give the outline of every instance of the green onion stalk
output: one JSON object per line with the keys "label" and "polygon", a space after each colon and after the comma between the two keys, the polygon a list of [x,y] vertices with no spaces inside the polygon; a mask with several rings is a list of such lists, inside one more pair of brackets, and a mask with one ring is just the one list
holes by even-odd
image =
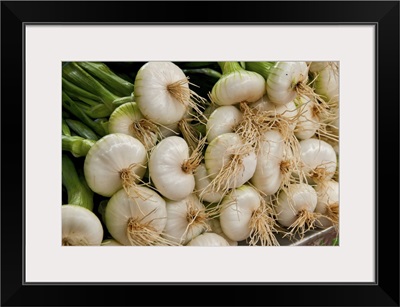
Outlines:
{"label": "green onion stalk", "polygon": [[75,205],[83,207],[93,212],[93,199],[94,193],[88,186],[84,177],[83,173],[78,173],[72,160],[67,154],[63,153],[62,156],[62,185],[67,189],[68,203],[70,205]]}
{"label": "green onion stalk", "polygon": [[263,76],[265,80],[267,80],[272,68],[275,66],[276,62],[245,62],[244,65],[245,69],[247,70],[256,72]]}
{"label": "green onion stalk", "polygon": [[75,157],[85,157],[90,149],[96,142],[96,141],[88,139],[78,136],[74,136],[62,135],[62,150],[68,152],[69,152]]}
{"label": "green onion stalk", "polygon": [[120,77],[111,70],[108,66],[103,63],[91,62],[69,62],[62,67],[62,91],[73,100],[78,107],[88,116],[92,118],[109,117],[115,108],[127,102],[133,101],[133,93],[134,85],[130,82]]}

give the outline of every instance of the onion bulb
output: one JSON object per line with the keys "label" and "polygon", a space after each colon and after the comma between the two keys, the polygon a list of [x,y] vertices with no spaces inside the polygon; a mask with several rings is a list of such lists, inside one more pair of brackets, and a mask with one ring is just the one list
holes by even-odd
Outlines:
{"label": "onion bulb", "polygon": [[247,145],[237,133],[224,133],[215,138],[207,147],[205,152],[204,159],[207,172],[211,178],[210,189],[212,191],[221,192],[224,194],[229,190],[240,186],[249,180],[254,174],[257,162],[256,154],[253,147]]}
{"label": "onion bulb", "polygon": [[313,187],[304,183],[296,183],[288,185],[288,187],[280,192],[276,201],[276,205],[275,210],[276,210],[277,222],[281,225],[288,228],[289,231],[286,235],[292,236],[298,234],[302,238],[307,231],[314,228],[317,220],[317,215],[313,214],[317,204],[317,194]]}
{"label": "onion bulb", "polygon": [[153,149],[150,154],[149,161],[149,170],[150,178],[152,181],[158,192],[168,199],[177,201],[182,200],[187,197],[193,192],[195,185],[194,171],[200,163],[198,152],[195,151],[192,155],[189,155],[189,148],[187,143],[182,137],[176,136],[170,136],[160,141]]}
{"label": "onion bulb", "polygon": [[147,152],[143,144],[137,139],[128,135],[120,133],[115,133],[104,136],[93,145],[87,154],[84,163],[84,172],[87,183],[92,190],[100,195],[109,197],[123,187],[126,188],[139,182],[145,173],[147,165]]}
{"label": "onion bulb", "polygon": [[225,239],[226,239],[230,246],[237,246],[238,244],[238,242],[230,239],[223,233],[220,222],[219,217],[208,218],[208,223],[210,227],[209,231],[207,232],[215,233],[221,236]]}
{"label": "onion bulb", "polygon": [[224,195],[220,192],[214,191],[211,190],[212,186],[211,185],[211,180],[207,172],[207,170],[204,163],[201,163],[196,169],[194,172],[195,182],[195,192],[201,201],[205,201],[211,203],[219,203],[222,199]]}
{"label": "onion bulb", "polygon": [[193,193],[186,198],[180,201],[176,201],[166,200],[167,218],[167,222],[162,235],[169,240],[182,245],[186,244],[195,237],[208,230],[209,226],[207,222],[208,217],[206,212],[206,208]]}
{"label": "onion bulb", "polygon": [[281,164],[284,158],[284,141],[280,132],[271,130],[264,133],[259,152],[257,154],[257,163],[255,172],[250,181],[263,195],[271,195],[277,192],[281,186],[283,179],[283,175],[281,171]]}
{"label": "onion bulb", "polygon": [[211,114],[207,122],[206,127],[207,139],[209,143],[219,135],[225,133],[234,132],[234,128],[241,122],[243,115],[239,109],[234,106],[231,105],[227,106],[221,106],[215,109]]}
{"label": "onion bulb", "polygon": [[219,214],[220,223],[223,233],[230,239],[234,241],[241,241],[249,238],[249,244],[253,246],[260,242],[262,246],[268,245],[280,245],[274,235],[275,229],[275,220],[273,216],[272,208],[262,201],[260,195],[255,189],[248,185],[244,185],[236,189],[232,190],[229,194],[225,196],[220,206],[220,216]]}
{"label": "onion bulb", "polygon": [[200,235],[191,240],[186,246],[201,246],[206,247],[225,246],[230,246],[229,244],[222,236],[215,233],[208,232]]}
{"label": "onion bulb", "polygon": [[323,216],[319,218],[319,223],[322,228],[328,227],[334,225],[338,225],[339,219],[339,183],[334,180],[329,180],[318,183],[315,187],[317,194],[318,200],[315,211],[323,215]]}
{"label": "onion bulb", "polygon": [[98,217],[91,211],[81,206],[68,204],[62,206],[62,246],[100,246],[103,239],[103,234],[104,234],[102,225]]}
{"label": "onion bulb", "polygon": [[197,108],[196,102],[203,100],[189,88],[189,83],[188,79],[182,70],[175,64],[171,62],[148,62],[141,67],[136,75],[134,88],[135,98],[140,110],[145,117],[155,123],[163,125],[168,125],[179,122],[185,115],[191,106]]}
{"label": "onion bulb", "polygon": [[123,245],[145,246],[156,245],[170,245],[169,241],[162,238],[161,234],[165,227],[167,220],[166,202],[160,195],[151,189],[144,186],[138,186],[127,193],[123,188],[113,195],[108,202],[106,209],[105,216],[106,227],[113,238]]}
{"label": "onion bulb", "polygon": [[249,103],[257,101],[265,92],[265,81],[263,77],[257,73],[252,71],[248,71],[242,68],[238,62],[218,62],[221,68],[223,73],[220,79],[213,86],[210,96],[212,101],[218,105],[233,105],[241,102],[245,102]]}
{"label": "onion bulb", "polygon": [[313,138],[300,141],[300,157],[303,164],[302,169],[307,178],[308,181],[311,185],[320,181],[325,181],[331,179],[335,174],[337,167],[337,160],[336,153],[333,147],[328,143],[322,140]]}
{"label": "onion bulb", "polygon": [[294,130],[295,135],[299,140],[303,140],[308,139],[314,136],[320,127],[320,121],[318,103],[313,99],[305,95],[299,95],[296,101],[299,106],[298,108],[300,115],[296,124],[295,131]]}
{"label": "onion bulb", "polygon": [[110,116],[108,128],[109,128],[109,133],[122,133],[133,136],[139,140],[146,148],[148,150],[155,146],[160,134],[159,127],[155,124],[143,116],[135,102],[129,102],[131,103],[126,103],[116,108]]}

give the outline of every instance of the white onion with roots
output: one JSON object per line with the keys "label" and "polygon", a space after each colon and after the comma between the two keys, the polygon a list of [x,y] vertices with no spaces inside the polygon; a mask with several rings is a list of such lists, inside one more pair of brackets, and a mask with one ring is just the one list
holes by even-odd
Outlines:
{"label": "white onion with roots", "polygon": [[298,93],[312,92],[312,89],[307,85],[308,77],[308,70],[305,62],[276,62],[270,72],[266,81],[266,92],[271,102],[275,104],[285,104],[295,99]]}
{"label": "white onion with roots", "polygon": [[122,188],[127,188],[133,186],[141,181],[146,171],[147,163],[147,151],[144,145],[137,139],[129,135],[121,133],[113,133],[103,137],[92,146],[85,157],[84,166],[84,173],[88,186],[96,193],[103,196],[109,197]]}
{"label": "white onion with roots", "polygon": [[261,75],[255,72],[243,69],[238,62],[220,62],[219,64],[222,70],[223,74],[219,80],[214,84],[210,95],[211,101],[220,106],[227,105],[234,105],[243,102],[249,103],[257,101],[265,92],[265,80]]}
{"label": "white onion with roots", "polygon": [[323,215],[323,216],[319,218],[319,223],[321,228],[325,228],[333,225],[338,227],[339,221],[339,184],[337,181],[330,179],[332,180],[325,181],[318,183],[315,187],[316,193],[317,191],[318,200],[315,211]]}
{"label": "white onion with roots", "polygon": [[263,140],[261,144],[260,150],[257,154],[257,164],[255,172],[250,181],[263,195],[271,195],[277,192],[282,185],[283,177],[281,170],[281,164],[284,159],[284,141],[282,135],[278,131],[270,130],[272,131],[265,132],[263,136]]}
{"label": "white onion with roots", "polygon": [[306,232],[316,227],[319,216],[314,213],[317,203],[317,194],[313,187],[305,183],[295,183],[289,185],[280,192],[276,200],[276,204],[275,209],[278,223],[288,229],[284,236],[289,236],[290,239],[297,235],[301,238],[303,238]]}
{"label": "white onion with roots", "polygon": [[156,62],[148,62],[141,67],[136,75],[134,91],[136,101],[142,114],[153,122],[162,125],[169,125],[179,122],[187,113],[191,107],[198,109],[198,104],[206,101],[190,89],[188,79],[180,67],[171,62]]}
{"label": "white onion with roots", "polygon": [[177,243],[181,245],[185,245],[195,237],[209,230],[207,209],[193,193],[186,198],[180,201],[176,201],[166,200],[167,218],[167,222],[163,232],[162,236],[169,240]]}
{"label": "white onion with roots", "polygon": [[210,178],[207,172],[206,168],[205,163],[201,163],[196,169],[194,172],[195,180],[195,192],[200,199],[201,201],[205,201],[211,203],[219,203],[222,199],[224,195],[220,192],[214,191],[211,190],[212,186],[210,184],[212,180]]}
{"label": "white onion with roots", "polygon": [[248,185],[244,185],[233,190],[227,195],[224,198],[220,205],[220,213],[219,215],[220,223],[223,233],[230,239],[234,241],[239,241],[248,240],[248,245],[255,245],[259,244],[263,246],[279,245],[274,233],[276,232],[275,226],[275,219],[273,215],[272,207],[268,206],[267,204],[255,189]]}
{"label": "white onion with roots", "polygon": [[237,107],[229,105],[230,106],[221,106],[215,109],[211,114],[207,122],[206,126],[207,138],[208,142],[210,142],[218,136],[224,133],[234,132],[234,128],[242,121],[243,115],[241,111]]}
{"label": "white onion with roots", "polygon": [[213,233],[208,232],[200,235],[192,239],[186,246],[192,246],[211,247],[226,246],[230,246],[228,242],[225,238],[220,235]]}
{"label": "white onion with roots", "polygon": [[321,181],[331,180],[335,174],[337,167],[337,158],[336,153],[333,147],[328,143],[322,140],[314,138],[304,140],[300,141],[300,156],[302,163],[302,169],[307,178],[309,184],[315,184]]}
{"label": "white onion with roots", "polygon": [[210,191],[220,192],[225,195],[229,190],[240,186],[247,182],[254,174],[257,162],[257,157],[254,148],[245,143],[239,135],[235,133],[224,133],[215,138],[213,141],[208,144],[204,155],[204,159],[207,172],[211,179],[210,186]]}
{"label": "white onion with roots", "polygon": [[68,204],[61,207],[62,219],[62,246],[100,246],[102,242],[104,233],[102,224],[98,217],[90,210],[77,205]]}
{"label": "white onion with roots", "polygon": [[160,141],[153,149],[150,154],[148,166],[149,166],[149,171],[150,179],[159,193],[168,199],[177,201],[182,200],[190,195],[194,191],[195,185],[194,170],[197,168],[201,161],[201,146],[199,146],[199,150],[189,154],[189,147],[186,141],[181,136],[170,136]]}
{"label": "white onion with roots", "polygon": [[132,246],[174,245],[174,243],[161,237],[161,234],[164,229],[167,222],[167,213],[165,200],[157,193],[153,190],[144,186],[138,186],[128,194],[125,190],[121,189],[111,197],[106,207],[105,216],[106,227],[113,238],[123,245]]}

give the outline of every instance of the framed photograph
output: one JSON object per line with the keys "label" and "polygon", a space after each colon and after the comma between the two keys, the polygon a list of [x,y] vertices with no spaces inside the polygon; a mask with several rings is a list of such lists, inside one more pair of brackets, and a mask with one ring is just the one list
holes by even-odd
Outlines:
{"label": "framed photograph", "polygon": [[[393,1],[78,1],[1,1],[1,147],[1,306],[8,306],[201,306],[399,306],[399,218],[398,179],[399,143],[399,1]],[[286,172],[272,192],[266,186],[261,165],[276,158],[261,156],[257,149],[282,150],[282,159],[277,167],[279,176]],[[241,118],[238,123],[219,134],[207,125],[218,108],[225,117]],[[176,215],[180,201],[190,196],[192,202],[184,210],[184,224],[174,229],[166,216]],[[156,166],[184,155],[179,172],[192,176],[188,180],[176,177],[170,167]],[[237,151],[230,153],[228,166],[224,165],[227,148],[215,149],[224,136],[223,147],[238,141]],[[241,230],[227,228],[238,213],[249,218]],[[270,139],[282,138],[283,148],[263,142],[272,124],[275,135]],[[255,199],[259,202],[256,209],[233,209],[230,217],[227,213],[233,203],[239,207],[242,196],[246,207]],[[210,182],[201,188],[196,175],[203,157],[205,176]],[[180,104],[170,112],[170,105],[164,108],[160,97],[166,93]],[[128,133],[121,132],[117,118],[129,113]],[[303,114],[322,118],[310,135],[304,125],[317,122]],[[328,202],[321,194],[328,181],[334,185]],[[144,84],[157,79],[170,80],[165,88]],[[293,110],[278,112],[278,106],[287,107],[291,102],[297,114],[286,118]],[[205,198],[208,187],[218,196],[216,201]],[[246,80],[252,86],[250,90],[233,80]],[[119,151],[123,146],[130,150],[129,155]],[[113,160],[103,169],[104,158]],[[298,199],[300,210],[292,211]],[[264,220],[255,220],[261,210]],[[165,215],[149,217],[161,210]],[[306,156],[316,146],[317,153]],[[159,201],[163,209],[154,208]],[[319,145],[308,145],[310,139]],[[312,102],[315,106],[304,112]]]}

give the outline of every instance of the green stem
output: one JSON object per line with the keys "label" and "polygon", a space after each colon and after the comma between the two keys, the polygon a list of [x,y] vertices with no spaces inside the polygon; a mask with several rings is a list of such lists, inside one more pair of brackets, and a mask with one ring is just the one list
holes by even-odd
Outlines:
{"label": "green stem", "polygon": [[102,84],[115,94],[119,96],[129,96],[133,91],[134,85],[131,83],[121,78],[117,75],[107,66],[103,63],[93,62],[77,62],[77,66],[78,65],[85,70],[90,74],[96,78],[102,81]]}
{"label": "green stem", "polygon": [[91,119],[64,91],[62,93],[62,106],[76,117],[83,123],[85,124],[98,134],[99,136],[103,136],[107,134],[102,125],[100,125]]}
{"label": "green stem", "polygon": [[239,71],[244,70],[239,63],[240,62],[218,62],[218,64],[221,68],[223,76],[224,75],[231,73],[235,71]]}
{"label": "green stem", "polygon": [[245,62],[245,69],[247,70],[256,72],[263,76],[266,81],[272,69],[275,66],[276,62]]}
{"label": "green stem", "polygon": [[120,97],[115,95],[108,90],[98,81],[92,76],[74,62],[66,64],[62,69],[62,76],[67,80],[86,91],[96,96],[108,107],[113,111],[112,101]]}
{"label": "green stem", "polygon": [[65,120],[70,129],[72,129],[77,135],[82,137],[88,139],[96,141],[99,139],[95,132],[87,126],[81,122],[77,120],[69,119],[67,119]]}
{"label": "green stem", "polygon": [[66,188],[67,192],[68,200],[68,204],[77,205],[93,211],[93,196],[94,194],[88,186],[83,176],[78,174],[76,170],[75,166],[72,160],[66,154],[62,154],[62,185]]}
{"label": "green stem", "polygon": [[71,132],[69,127],[65,119],[63,117],[62,122],[62,134],[67,136],[71,136]]}
{"label": "green stem", "polygon": [[70,136],[62,135],[62,150],[70,152],[74,157],[85,157],[90,149],[95,143],[96,141],[83,138],[84,137],[76,136]]}
{"label": "green stem", "polygon": [[221,78],[222,74],[217,71],[210,68],[200,68],[198,69],[183,69],[183,71],[185,74],[196,73],[203,74],[212,78],[216,78],[217,79]]}

